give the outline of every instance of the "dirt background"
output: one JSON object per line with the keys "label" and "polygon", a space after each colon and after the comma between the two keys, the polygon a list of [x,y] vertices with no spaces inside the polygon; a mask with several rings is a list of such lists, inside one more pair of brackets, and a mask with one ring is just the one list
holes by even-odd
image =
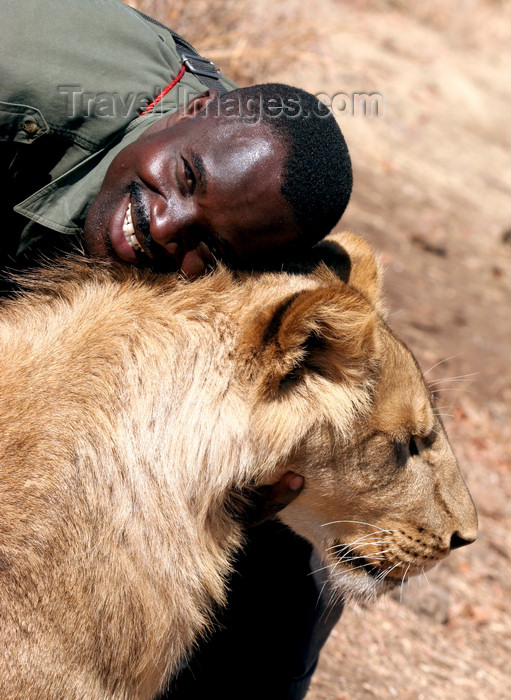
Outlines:
{"label": "dirt background", "polygon": [[379,93],[384,111],[377,116],[344,114],[338,118],[352,154],[355,178],[353,197],[340,226],[365,235],[383,257],[391,324],[414,351],[434,390],[439,391],[446,426],[480,514],[480,536],[474,545],[455,552],[449,560],[393,596],[367,608],[349,609],[333,633],[323,653],[307,700],[361,700],[399,698],[406,700],[503,700],[511,697],[511,482],[510,285],[511,229],[509,187],[510,2],[506,0],[327,0],[315,1],[223,0],[141,0],[131,3],[177,30],[242,85],[275,80],[297,85],[315,93]]}

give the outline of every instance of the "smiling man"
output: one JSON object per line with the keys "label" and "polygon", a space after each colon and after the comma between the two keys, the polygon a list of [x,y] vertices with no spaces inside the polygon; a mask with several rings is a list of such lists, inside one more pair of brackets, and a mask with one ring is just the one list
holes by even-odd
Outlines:
{"label": "smiling man", "polygon": [[72,4],[59,0],[37,3],[22,0],[4,5],[0,47],[3,77],[0,98],[0,169],[4,202],[10,215],[9,238],[2,245],[3,258],[30,258],[39,250],[68,247],[71,241],[81,240],[92,255],[112,255],[128,263],[154,265],[194,276],[202,273],[219,257],[230,265],[246,267],[272,264],[326,235],[343,213],[351,192],[351,166],[345,142],[333,116],[310,94],[278,84],[239,89],[174,33],[116,0],[91,0]]}
{"label": "smiling man", "polygon": [[[344,139],[332,115],[312,95],[289,86],[270,84],[240,89],[172,31],[116,0],[44,0],[7,0],[3,3],[0,46],[0,171],[4,224],[0,241],[0,268],[32,265],[43,252],[48,257],[78,245],[95,257],[112,257],[123,262],[198,277],[221,260],[233,268],[277,267],[289,257],[303,254],[335,226],[348,203],[352,182],[351,163]],[[217,695],[225,700],[297,700],[304,697],[322,645],[339,611],[326,614],[323,606],[321,568],[308,544],[282,527],[268,521],[251,532],[231,584],[232,594],[215,636],[198,651],[165,697],[187,700]],[[283,507],[302,487],[301,477],[288,473],[281,483],[267,489],[271,507]]]}

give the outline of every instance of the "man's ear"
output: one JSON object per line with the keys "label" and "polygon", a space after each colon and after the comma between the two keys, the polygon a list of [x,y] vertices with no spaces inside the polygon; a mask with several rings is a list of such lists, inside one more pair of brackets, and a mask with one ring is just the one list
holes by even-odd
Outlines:
{"label": "man's ear", "polygon": [[193,97],[190,101],[180,108],[176,114],[178,121],[182,121],[188,118],[196,116],[200,112],[206,109],[208,104],[218,98],[218,90],[211,88]]}
{"label": "man's ear", "polygon": [[145,134],[151,134],[174,126],[187,119],[195,116],[206,109],[207,105],[218,97],[217,89],[211,88],[195,96],[184,105],[176,112],[164,116],[152,125],[146,130]]}

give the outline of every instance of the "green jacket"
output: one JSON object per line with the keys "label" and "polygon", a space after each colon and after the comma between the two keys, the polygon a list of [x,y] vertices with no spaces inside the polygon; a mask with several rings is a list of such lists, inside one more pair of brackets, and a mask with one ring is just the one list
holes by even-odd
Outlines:
{"label": "green jacket", "polygon": [[[0,62],[2,73],[0,93],[0,183],[8,213],[9,233],[4,229],[2,245],[15,257],[39,246],[47,235],[80,235],[88,208],[99,190],[108,167],[115,155],[164,114],[172,113],[205,88],[196,75],[187,71],[181,80],[149,114],[139,117],[140,111],[164,89],[179,72],[182,62],[171,32],[139,14],[118,0],[3,0],[0,30]],[[228,90],[237,87],[232,81],[221,79]]]}

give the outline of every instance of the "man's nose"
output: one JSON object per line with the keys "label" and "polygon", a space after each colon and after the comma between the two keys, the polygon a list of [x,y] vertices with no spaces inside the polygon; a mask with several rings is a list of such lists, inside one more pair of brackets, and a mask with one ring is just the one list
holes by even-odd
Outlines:
{"label": "man's nose", "polygon": [[187,232],[193,229],[196,218],[196,213],[195,208],[192,203],[168,201],[165,200],[155,203],[151,209],[150,226],[150,235],[154,242],[164,248],[170,253],[174,253],[176,248],[183,245],[184,241],[187,237]]}
{"label": "man's nose", "polygon": [[166,254],[171,258],[174,265],[189,278],[199,277],[214,265],[215,259],[201,234],[203,230],[199,223],[198,213],[192,202],[174,204],[166,202],[166,206],[156,205],[151,212],[150,233],[154,244],[164,249]]}

